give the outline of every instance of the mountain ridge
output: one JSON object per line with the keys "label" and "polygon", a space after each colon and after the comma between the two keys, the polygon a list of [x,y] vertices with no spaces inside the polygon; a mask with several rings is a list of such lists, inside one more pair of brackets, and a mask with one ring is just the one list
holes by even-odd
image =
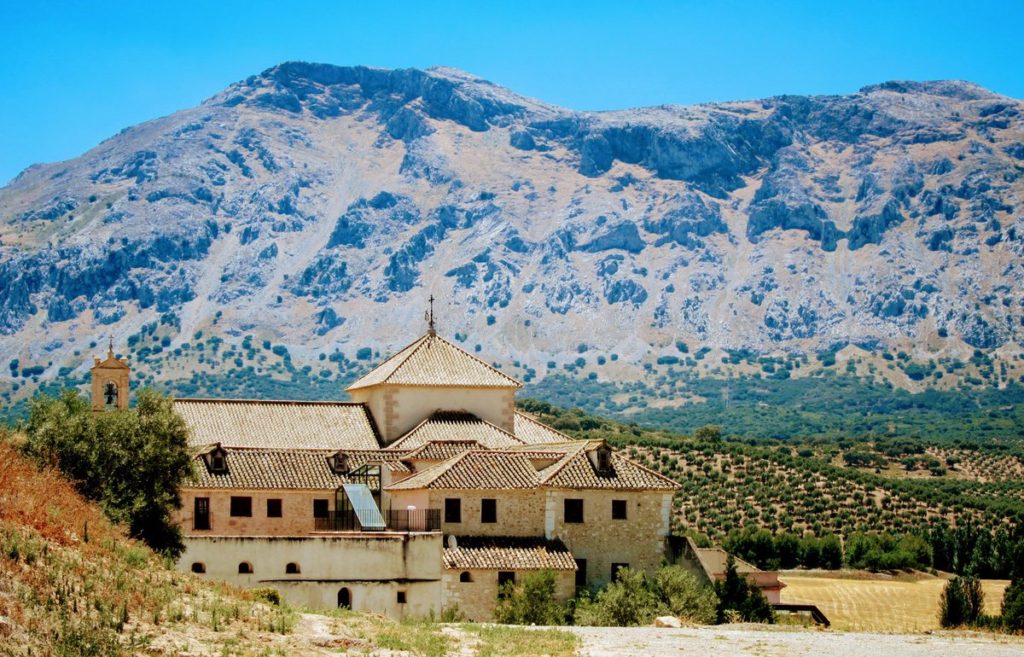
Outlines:
{"label": "mountain ridge", "polygon": [[457,69],[384,69],[287,62],[235,83],[192,108],[127,128],[74,160],[29,167],[0,192],[0,344],[0,358],[44,365],[44,380],[62,367],[81,370],[82,343],[110,333],[122,342],[156,320],[167,331],[170,352],[213,327],[231,344],[248,335],[289,346],[297,361],[312,362],[324,352],[388,351],[418,336],[423,299],[431,291],[442,298],[442,329],[476,341],[473,351],[489,358],[526,363],[542,379],[543,363],[572,364],[579,345],[620,356],[618,376],[643,377],[642,365],[676,351],[676,342],[761,353],[835,350],[846,344],[967,357],[971,351],[1021,343],[1024,235],[1020,212],[1024,166],[1024,103],[963,81],[888,81],[841,96],[780,96],[757,100],[579,113],[525,97]]}

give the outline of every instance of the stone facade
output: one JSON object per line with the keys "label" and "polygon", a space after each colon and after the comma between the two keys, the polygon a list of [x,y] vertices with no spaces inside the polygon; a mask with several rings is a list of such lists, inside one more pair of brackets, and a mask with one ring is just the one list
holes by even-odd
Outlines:
{"label": "stone facade", "polygon": [[[446,610],[457,609],[467,620],[481,622],[491,621],[497,604],[499,587],[497,569],[477,569],[459,570],[446,568],[443,572],[442,587],[443,605]],[[575,593],[575,571],[555,571],[555,598],[562,602],[569,600]],[[515,582],[521,582],[522,578],[536,571],[530,570],[516,570],[511,568],[506,572],[514,572]],[[461,581],[467,573],[469,581]]]}
{"label": "stone facade", "polygon": [[[326,501],[327,508],[332,511],[335,507],[335,491],[315,490],[287,490],[205,489],[187,488],[182,491],[183,507],[174,513],[175,522],[180,526],[186,536],[304,536],[314,532],[314,500]],[[195,498],[208,498],[209,504],[210,529],[206,530],[195,529]],[[232,497],[250,497],[251,516],[231,516],[231,501]],[[281,500],[281,517],[268,517],[267,499]]]}
{"label": "stone facade", "polygon": [[[577,559],[586,561],[586,581],[589,586],[603,585],[611,581],[612,564],[621,564],[650,573],[661,565],[666,556],[666,540],[670,530],[671,493],[655,491],[559,490],[547,492],[546,506],[545,537],[561,539]],[[565,499],[583,499],[583,523],[565,523]],[[626,504],[626,520],[612,519],[612,500],[624,500]]]}

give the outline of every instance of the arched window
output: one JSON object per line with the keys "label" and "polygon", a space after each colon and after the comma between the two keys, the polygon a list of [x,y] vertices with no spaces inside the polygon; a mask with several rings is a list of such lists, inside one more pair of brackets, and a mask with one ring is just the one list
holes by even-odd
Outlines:
{"label": "arched window", "polygon": [[467,571],[465,571],[460,574],[459,579],[460,583],[468,583],[472,582],[472,578],[470,573]]}
{"label": "arched window", "polygon": [[104,402],[107,407],[116,405],[118,395],[116,382],[111,381],[107,381],[104,387]]}
{"label": "arched window", "polygon": [[352,609],[351,598],[351,594],[348,588],[341,588],[338,593],[338,607],[344,609]]}
{"label": "arched window", "polygon": [[300,574],[301,570],[298,564],[294,562],[291,562],[286,565],[286,574]]}
{"label": "arched window", "polygon": [[238,574],[253,574],[253,566],[248,562],[241,562],[238,566]]}
{"label": "arched window", "polygon": [[194,562],[191,566],[191,572],[198,574],[202,574],[206,572],[205,564],[201,562]]}

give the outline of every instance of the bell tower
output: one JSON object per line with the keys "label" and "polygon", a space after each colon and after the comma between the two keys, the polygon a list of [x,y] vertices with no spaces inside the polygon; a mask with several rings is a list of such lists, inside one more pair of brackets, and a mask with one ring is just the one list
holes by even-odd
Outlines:
{"label": "bell tower", "polygon": [[118,410],[128,409],[129,397],[129,386],[130,368],[126,361],[117,358],[114,353],[111,339],[108,348],[108,353],[105,361],[94,357],[94,365],[91,369],[91,395],[93,411]]}

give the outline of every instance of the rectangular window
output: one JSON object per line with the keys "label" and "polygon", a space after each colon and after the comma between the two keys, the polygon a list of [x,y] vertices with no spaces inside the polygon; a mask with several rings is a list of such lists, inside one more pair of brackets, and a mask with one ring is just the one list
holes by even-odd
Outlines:
{"label": "rectangular window", "polygon": [[314,518],[325,518],[329,517],[329,500],[325,499],[313,499],[313,514]]}
{"label": "rectangular window", "polygon": [[611,563],[611,581],[616,581],[620,570],[628,567],[628,563]]}
{"label": "rectangular window", "polygon": [[497,523],[496,499],[481,499],[481,523]]}
{"label": "rectangular window", "polygon": [[268,518],[278,518],[282,517],[282,499],[267,499],[267,509],[266,513]]}
{"label": "rectangular window", "polygon": [[398,591],[397,594],[397,603],[400,604],[406,604],[406,592],[404,591]]}
{"label": "rectangular window", "polygon": [[196,497],[194,500],[194,506],[193,529],[198,530],[208,530],[211,528],[210,521],[209,497]]}
{"label": "rectangular window", "polygon": [[505,587],[506,584],[511,587],[515,582],[515,573],[511,571],[500,571],[497,573],[498,581],[498,594],[499,598],[507,597],[509,592]]}
{"label": "rectangular window", "polygon": [[446,498],[444,504],[444,523],[461,523],[461,498]]}
{"label": "rectangular window", "polygon": [[612,500],[612,505],[611,514],[613,520],[627,520],[627,500]]}
{"label": "rectangular window", "polygon": [[232,496],[230,499],[230,515],[233,517],[252,517],[252,501],[251,497],[240,497]]}
{"label": "rectangular window", "polygon": [[582,499],[564,499],[564,523],[584,523],[583,501]]}
{"label": "rectangular window", "polygon": [[577,567],[575,578],[575,586],[578,588],[582,588],[587,586],[587,559],[575,559]]}

